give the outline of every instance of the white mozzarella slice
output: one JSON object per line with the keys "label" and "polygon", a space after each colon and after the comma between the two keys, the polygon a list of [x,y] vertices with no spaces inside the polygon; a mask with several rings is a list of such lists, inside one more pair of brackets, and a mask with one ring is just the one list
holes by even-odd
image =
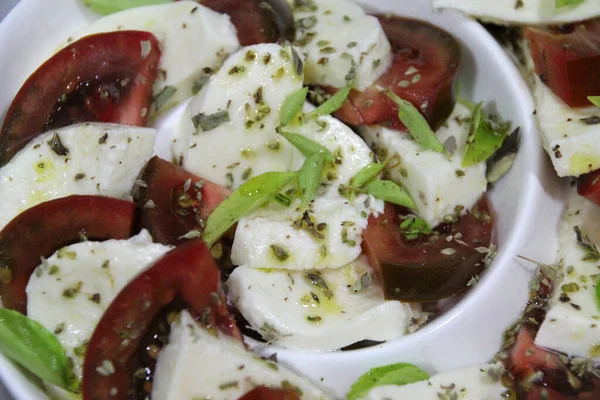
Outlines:
{"label": "white mozzarella slice", "polygon": [[[0,211],[0,228],[4,227],[7,223],[21,212],[42,202],[75,194],[101,195],[120,198],[128,197],[140,171],[152,154],[155,140],[155,129],[110,124],[90,123],[74,125],[44,133],[33,140],[24,148],[18,152],[10,162],[0,169],[0,197],[3,201]],[[59,138],[61,144],[68,152],[56,146],[52,148],[54,138]]]}
{"label": "white mozzarella slice", "polygon": [[346,86],[346,76],[355,62],[356,67],[354,87],[360,91],[367,89],[391,66],[392,60],[391,46],[377,18],[366,14],[361,7],[348,0],[320,0],[311,4],[293,5],[296,28],[296,44],[306,56],[305,83],[333,86],[339,88]]}
{"label": "white mozzarella slice", "polygon": [[584,124],[585,118],[600,117],[600,108],[592,106],[587,108],[571,108],[552,92],[552,90],[542,83],[539,77],[535,76],[534,96],[536,103],[536,113],[542,136],[544,147],[548,154],[558,175],[562,177],[567,176],[578,176],[600,168],[600,124]]}
{"label": "white mozzarella slice", "polygon": [[327,351],[336,350],[363,340],[384,341],[401,337],[407,333],[412,319],[421,317],[420,306],[385,300],[381,287],[377,285],[372,277],[372,271],[363,256],[343,268],[312,271],[261,270],[245,267],[237,267],[227,280],[228,297],[254,329],[261,333],[266,340],[285,347],[313,351]]}
{"label": "white mozzarella slice", "polygon": [[218,13],[193,1],[181,1],[174,3],[136,7],[106,16],[98,20],[79,33],[74,39],[97,33],[121,30],[139,30],[152,32],[161,44],[160,75],[154,88],[155,96],[168,86],[177,90],[163,105],[162,110],[167,109],[196,92],[207,79],[211,72],[218,69],[227,56],[239,48],[236,29],[227,15]]}
{"label": "white mozzarella slice", "polygon": [[451,157],[429,150],[423,150],[408,134],[377,126],[366,126],[361,128],[362,135],[372,148],[377,148],[380,156],[388,159],[397,154],[400,158],[397,167],[391,170],[391,179],[405,187],[417,206],[417,214],[433,226],[443,221],[446,215],[454,215],[457,207],[462,206],[466,210],[470,209],[487,189],[485,162],[465,168],[461,165],[469,132],[471,112],[468,108],[457,103],[453,112],[444,125],[435,133],[442,143],[454,136],[457,146]]}
{"label": "white mozzarella slice", "polygon": [[137,273],[169,251],[171,247],[153,243],[149,233],[144,230],[139,234],[127,240],[110,240],[102,242],[86,241],[62,248],[38,266],[32,275],[26,289],[28,301],[26,315],[41,324],[56,335],[74,364],[75,373],[81,378],[85,347],[102,315],[119,292]]}
{"label": "white mozzarella slice", "polygon": [[226,335],[210,332],[198,325],[186,310],[180,316],[172,325],[168,345],[159,353],[152,390],[152,400],[179,400],[202,399],[220,400],[237,399],[258,386],[265,386],[275,388],[286,387],[297,388],[301,399],[325,399],[329,397],[320,389],[307,380],[272,362],[262,359],[245,349],[244,344]]}
{"label": "white mozzarella slice", "polygon": [[[223,186],[237,188],[247,179],[265,172],[289,170],[293,162],[293,147],[274,131],[280,123],[280,109],[287,96],[302,87],[302,76],[297,74],[291,49],[274,44],[262,44],[244,48],[227,59],[222,67],[208,82],[190,103],[180,122],[179,131],[174,144],[175,157],[185,169]],[[202,131],[202,123],[197,129],[192,122],[192,117],[202,115],[209,116],[219,112],[228,112],[228,122],[222,122],[212,129]]]}
{"label": "white mozzarella slice", "polygon": [[[362,194],[351,200],[344,197],[339,193],[340,184],[348,184],[351,178],[363,168],[373,162],[373,154],[364,141],[349,128],[334,118],[330,117],[322,117],[317,121],[306,121],[303,125],[286,127],[287,131],[300,134],[327,147],[337,160],[326,168],[325,177],[326,186],[319,191],[308,209],[308,215],[315,225],[326,224],[326,228],[318,233],[304,228],[298,229],[294,224],[303,219],[304,209],[300,208],[298,199],[289,208],[276,204],[271,204],[241,219],[238,224],[232,249],[232,260],[234,264],[258,268],[276,268],[298,270],[342,267],[357,258],[361,254],[362,231],[367,227],[368,217],[383,211],[383,202],[372,197]],[[294,162],[290,170],[300,170],[304,158],[294,148]]]}
{"label": "white mozzarella slice", "polygon": [[452,8],[480,18],[498,23],[547,24],[555,24],[579,21],[600,16],[600,2],[593,0],[587,0],[576,5],[557,8],[555,1],[551,0],[432,0],[435,8]]}
{"label": "white mozzarella slice", "polygon": [[571,356],[600,358],[600,312],[596,299],[596,288],[599,270],[597,260],[584,260],[587,253],[586,249],[577,243],[574,227],[578,226],[594,245],[600,246],[600,207],[578,195],[575,188],[570,188],[559,231],[559,254],[561,261],[561,270],[553,286],[553,291],[548,313],[537,334],[535,341],[536,345],[564,353]]}
{"label": "white mozzarella slice", "polygon": [[436,375],[427,380],[401,386],[393,385],[387,385],[376,387],[370,391],[364,399],[373,400],[402,399],[436,400],[443,399],[478,400],[496,400],[504,398],[508,388],[503,386],[500,379],[504,371],[503,365],[497,363],[465,368],[451,371]]}

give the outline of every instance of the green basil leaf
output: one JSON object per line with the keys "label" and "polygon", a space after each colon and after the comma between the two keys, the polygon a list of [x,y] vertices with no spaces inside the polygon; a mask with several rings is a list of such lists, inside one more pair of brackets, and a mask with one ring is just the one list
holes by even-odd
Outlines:
{"label": "green basil leaf", "polygon": [[596,295],[596,303],[599,310],[600,310],[600,278],[599,276],[596,282],[596,291],[595,289]]}
{"label": "green basil leaf", "polygon": [[586,0],[555,0],[555,5],[557,9],[568,6],[572,6],[581,4]]}
{"label": "green basil leaf", "polygon": [[346,100],[349,95],[352,88],[351,86],[346,86],[338,91],[318,107],[307,115],[308,117],[317,118],[324,116],[329,115],[341,108],[343,104]]}
{"label": "green basil leaf", "polygon": [[409,194],[402,188],[392,181],[386,180],[376,180],[367,185],[366,192],[378,199],[409,208],[413,210],[416,206]]}
{"label": "green basil leaf", "polygon": [[64,349],[54,334],[38,323],[15,311],[1,308],[0,313],[0,351],[9,358],[21,365],[43,380],[71,391],[77,390],[78,383],[72,372],[72,365],[66,354]]}
{"label": "green basil leaf", "polygon": [[433,232],[431,226],[424,220],[414,215],[408,215],[400,225],[401,232],[407,240],[412,240],[417,239],[421,235],[428,235]]}
{"label": "green basil leaf", "polygon": [[350,181],[350,186],[356,188],[360,188],[374,179],[375,179],[384,168],[386,164],[377,163],[373,163],[368,165],[359,171]]}
{"label": "green basil leaf", "polygon": [[302,204],[303,208],[307,206],[309,202],[313,199],[320,185],[325,163],[325,159],[323,155],[318,153],[316,153],[306,158],[298,174],[298,188],[300,189]]}
{"label": "green basil leaf", "polygon": [[268,172],[250,179],[242,185],[225,200],[212,212],[207,220],[203,237],[208,247],[212,247],[230,227],[234,225],[240,218],[254,211],[275,197],[289,184],[298,176],[298,172]]}
{"label": "green basil leaf", "polygon": [[280,113],[280,118],[282,125],[286,125],[290,123],[302,109],[305,103],[308,92],[308,87],[304,87],[287,96],[282,105]]}
{"label": "green basil leaf", "polygon": [[420,112],[415,108],[413,104],[408,101],[402,99],[394,93],[388,90],[385,94],[399,106],[398,114],[400,121],[404,124],[415,141],[423,148],[435,151],[439,153],[445,154],[445,149],[443,145],[439,140]]}
{"label": "green basil leaf", "polygon": [[600,96],[588,96],[587,98],[591,103],[597,107],[600,107]]}
{"label": "green basil leaf", "polygon": [[486,160],[496,152],[502,145],[509,133],[510,125],[506,124],[502,126],[493,126],[491,122],[483,118],[481,108],[483,103],[479,103],[474,109],[471,124],[471,130],[467,142],[465,152],[462,163],[462,167],[468,167],[477,164]]}
{"label": "green basil leaf", "polygon": [[320,154],[324,157],[326,161],[333,162],[333,156],[329,150],[324,146],[300,134],[289,132],[280,131],[279,134],[285,138],[289,142],[297,148],[305,157],[309,157],[315,154]]}
{"label": "green basil leaf", "polygon": [[113,13],[127,9],[132,8],[143,6],[150,5],[164,4],[173,2],[173,0],[84,0],[84,4],[91,9],[96,12],[104,15]]}
{"label": "green basil leaf", "polygon": [[425,380],[430,377],[428,373],[413,365],[405,363],[399,363],[371,369],[370,371],[360,377],[351,387],[350,391],[347,395],[347,400],[357,400],[365,397],[371,389],[378,386],[391,385],[397,385],[399,386]]}

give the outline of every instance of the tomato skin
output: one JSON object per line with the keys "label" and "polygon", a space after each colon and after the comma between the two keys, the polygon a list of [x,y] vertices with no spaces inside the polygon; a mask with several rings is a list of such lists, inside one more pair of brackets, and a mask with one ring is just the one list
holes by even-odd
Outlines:
{"label": "tomato skin", "polygon": [[[167,305],[177,298],[187,303],[192,314],[202,318],[203,323],[216,327],[227,334],[241,340],[241,335],[233,319],[227,310],[226,301],[220,286],[220,273],[209,251],[201,239],[193,239],[172,250],[135,278],[120,292],[103,315],[94,332],[86,351],[83,376],[83,400],[115,399],[111,392],[117,390],[119,398],[125,398],[128,394],[133,373],[130,369],[132,359],[135,355],[139,344],[153,318]],[[111,361],[115,368],[115,372],[108,376],[101,375],[95,370],[106,360]]]}
{"label": "tomato skin", "polygon": [[133,233],[136,203],[128,201],[99,196],[76,195],[42,203],[21,213],[0,231],[0,266],[10,269],[11,282],[0,284],[0,297],[5,308],[12,309],[25,314],[27,309],[27,298],[25,290],[32,272],[40,263],[40,257],[48,257],[60,248],[79,241],[82,232],[89,240],[128,239]]}
{"label": "tomato skin", "polygon": [[589,200],[598,205],[600,205],[600,170],[598,170],[587,174],[583,175],[578,178],[578,183],[577,190],[579,195],[585,197]]}
{"label": "tomato skin", "polygon": [[[400,97],[411,102],[423,115],[433,129],[437,129],[450,115],[454,107],[454,87],[462,57],[460,44],[448,33],[426,22],[408,18],[379,14],[378,18],[392,46],[393,62],[389,70],[373,85],[362,93],[352,89],[348,100],[340,110],[333,115],[349,124],[356,125],[386,124],[395,129],[406,130],[398,118],[398,106],[385,95],[379,88],[389,88]],[[403,88],[397,84],[402,81],[411,81],[419,74],[419,80]],[[407,75],[406,71],[412,67],[418,69],[415,73]],[[325,88],[330,93],[337,91],[332,88]]]}
{"label": "tomato skin", "polygon": [[600,94],[600,73],[597,66],[600,62],[600,17],[586,22],[556,28],[530,27],[525,30],[525,35],[528,40],[535,72],[540,78],[551,90],[571,107],[578,107],[591,106],[587,96]]}
{"label": "tomato skin", "polygon": [[[226,198],[230,195],[231,191],[188,172],[181,168],[154,155],[148,162],[142,174],[140,179],[146,183],[146,187],[140,187],[136,196],[136,200],[140,207],[141,219],[140,217],[141,227],[149,230],[155,242],[171,245],[178,245],[185,241],[182,237],[190,231],[199,229],[199,219],[205,222],[214,209]],[[184,194],[184,185],[190,179],[190,187]],[[201,189],[197,190],[195,186],[199,181],[203,181]],[[154,203],[154,207],[144,207],[150,200]],[[178,201],[182,195],[186,195],[186,201]],[[198,192],[201,196],[201,201],[198,200]]]}
{"label": "tomato skin", "polygon": [[[160,52],[158,40],[150,33],[138,31],[118,31],[87,36],[62,49],[43,64],[27,79],[15,97],[8,110],[0,134],[0,166],[5,165],[17,151],[22,148],[37,135],[51,128],[58,128],[69,124],[69,108],[77,113],[76,122],[111,122],[132,125],[145,126],[148,120],[152,95],[152,87],[157,75]],[[128,82],[116,105],[111,103],[104,110],[93,96],[89,99],[79,98],[77,103],[84,103],[89,101],[89,112],[81,113],[82,109],[88,108],[86,104],[71,105],[67,99],[79,87],[87,82],[104,80]],[[52,123],[53,115],[58,108],[66,115],[66,121],[56,124]],[[150,43],[150,52],[143,58],[141,43]],[[62,101],[63,94],[66,100]]]}
{"label": "tomato skin", "polygon": [[[473,275],[478,274],[484,267],[482,260],[484,256],[475,249],[490,246],[494,228],[493,219],[488,222],[480,220],[471,213],[464,214],[458,223],[452,225],[449,231],[441,234],[439,238],[433,241],[421,238],[409,241],[404,238],[401,232],[397,209],[387,202],[383,214],[376,218],[371,217],[366,231],[363,236],[369,249],[366,253],[370,260],[376,257],[377,263],[370,262],[376,275],[382,279],[386,298],[410,302],[416,302],[438,300],[467,290],[467,283]],[[472,209],[491,215],[490,206],[484,196]],[[463,245],[454,240],[447,242],[447,236],[454,236],[461,232]],[[441,250],[450,248],[455,252],[451,255],[442,254]]]}
{"label": "tomato skin", "polygon": [[297,391],[290,388],[286,389],[282,388],[271,388],[263,386],[260,386],[242,396],[239,400],[298,400],[300,399],[299,395]]}

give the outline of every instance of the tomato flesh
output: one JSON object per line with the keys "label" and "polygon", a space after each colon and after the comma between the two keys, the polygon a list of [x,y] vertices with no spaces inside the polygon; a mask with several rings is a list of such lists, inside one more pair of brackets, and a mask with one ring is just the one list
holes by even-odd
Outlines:
{"label": "tomato flesh", "polygon": [[[400,97],[411,102],[423,115],[435,130],[448,118],[454,107],[454,83],[457,77],[461,60],[461,47],[454,37],[442,30],[426,22],[408,18],[380,14],[378,18],[391,44],[393,53],[393,63],[390,69],[373,85],[363,92],[353,90],[342,108],[334,115],[343,121],[352,125],[386,124],[396,129],[406,129],[398,118],[398,106],[385,95],[385,89],[390,89]],[[331,93],[337,89],[326,88]]]}
{"label": "tomato flesh", "polygon": [[297,391],[290,388],[286,389],[282,388],[271,388],[263,386],[260,386],[242,396],[239,400],[298,400],[300,399],[299,395]]}
{"label": "tomato flesh", "polygon": [[[114,399],[115,389],[121,398],[126,398],[130,393],[134,371],[131,364],[139,348],[140,342],[157,314],[173,301],[178,300],[185,302],[193,315],[200,318],[204,324],[217,328],[229,335],[241,340],[241,335],[233,319],[227,310],[226,301],[220,286],[220,273],[209,251],[201,239],[193,239],[181,245],[164,256],[130,282],[117,296],[106,311],[95,329],[86,351],[83,376],[83,400]],[[98,373],[96,369],[102,365],[108,359],[115,367],[115,372],[107,376]]]}
{"label": "tomato flesh", "polygon": [[556,28],[530,27],[525,30],[525,35],[528,39],[535,72],[540,78],[551,90],[571,107],[578,107],[591,106],[587,96],[600,94],[600,71],[597,67],[600,63],[600,18],[580,23]]}
{"label": "tomato flesh", "polygon": [[0,132],[0,166],[5,165],[14,154],[41,132],[79,122],[110,122],[130,125],[145,126],[148,120],[152,94],[152,86],[156,78],[161,54],[158,41],[151,33],[138,31],[117,31],[84,37],[61,50],[39,67],[25,82],[10,105]]}
{"label": "tomato flesh", "polygon": [[32,272],[40,263],[40,257],[48,257],[60,248],[81,240],[81,233],[91,240],[128,239],[133,232],[136,203],[128,201],[98,196],[75,195],[42,203],[21,213],[0,231],[0,265],[3,277],[0,287],[0,296],[4,307],[26,314],[27,299],[25,290]]}
{"label": "tomato flesh", "polygon": [[598,170],[587,174],[583,175],[578,178],[578,184],[577,189],[579,195],[585,197],[589,200],[598,205],[600,205],[600,170]]}
{"label": "tomato flesh", "polygon": [[[489,205],[484,196],[473,208],[472,212],[463,215],[458,222],[452,225],[443,225],[437,228],[444,231],[435,239],[423,237],[408,241],[401,232],[398,211],[395,206],[386,202],[385,211],[378,218],[371,217],[366,231],[363,236],[369,249],[368,255],[370,260],[377,258],[377,265],[373,266],[377,275],[381,277],[386,297],[403,301],[416,302],[439,300],[465,291],[469,280],[483,269],[483,254],[475,249],[483,247],[490,247],[494,226]],[[446,237],[459,235],[460,242],[454,240],[448,241]],[[452,254],[441,253],[446,249],[452,249]],[[481,216],[489,216],[489,220]],[[477,211],[479,218],[474,215]]]}
{"label": "tomato flesh", "polygon": [[[191,231],[200,229],[214,209],[226,198],[230,195],[231,191],[188,172],[177,166],[154,155],[147,164],[141,177],[146,185],[140,187],[136,198],[141,210],[141,227],[149,230],[155,242],[171,245],[178,245],[185,241],[182,237]],[[187,181],[190,187],[185,190]]]}
{"label": "tomato flesh", "polygon": [[293,40],[294,30],[294,22],[291,10],[287,2],[280,0],[201,0],[200,2],[205,6],[221,13],[228,14],[236,28],[238,33],[238,39],[242,47],[262,43],[273,43],[282,40]]}

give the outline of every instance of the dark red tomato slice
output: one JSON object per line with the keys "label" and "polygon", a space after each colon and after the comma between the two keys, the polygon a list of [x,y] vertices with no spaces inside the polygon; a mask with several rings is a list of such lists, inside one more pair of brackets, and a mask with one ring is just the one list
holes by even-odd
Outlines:
{"label": "dark red tomato slice", "polygon": [[[190,231],[200,229],[212,211],[226,198],[230,195],[231,191],[188,172],[181,168],[156,156],[149,160],[140,178],[146,183],[146,187],[140,187],[136,197],[141,210],[141,227],[148,229],[155,241],[163,244],[176,245],[180,244],[186,239],[179,239]],[[186,191],[186,181],[189,186]]]}
{"label": "dark red tomato slice", "polygon": [[142,126],[147,124],[152,96],[152,86],[156,78],[160,52],[158,40],[150,33],[138,31],[119,31],[84,37],[61,50],[39,67],[26,81],[17,94],[7,112],[0,134],[0,166],[5,164],[35,136],[47,130],[80,122],[100,121]]}
{"label": "dark red tomato slice", "polygon": [[600,205],[600,169],[591,173],[583,175],[578,178],[578,185],[577,189],[579,195],[585,197],[589,200],[598,205]]}
{"label": "dark red tomato slice", "polygon": [[262,43],[272,43],[282,40],[293,40],[294,32],[294,22],[292,13],[290,8],[286,1],[282,0],[201,0],[200,3],[209,8],[215,11],[229,15],[238,32],[238,39],[242,46],[247,46]]}
{"label": "dark red tomato slice", "polygon": [[523,377],[527,377],[537,371],[544,370],[550,370],[562,367],[562,365],[556,354],[547,351],[534,345],[534,336],[526,326],[522,326],[519,332],[514,346],[510,354],[512,367],[511,372],[516,376]]}
{"label": "dark red tomato slice", "polygon": [[[194,239],[185,243],[168,253],[139,275],[120,292],[103,315],[93,334],[86,351],[83,376],[83,400],[105,400],[119,398],[127,398],[134,378],[133,360],[139,349],[139,345],[153,320],[166,306],[179,299],[187,304],[191,312],[207,325],[218,328],[225,333],[241,340],[241,335],[233,319],[227,310],[226,301],[220,286],[220,273],[209,251],[201,239]],[[108,376],[96,370],[109,360],[116,370]]]}
{"label": "dark red tomato slice", "polygon": [[529,27],[525,31],[534,64],[535,72],[540,78],[551,90],[571,107],[591,106],[587,96],[600,94],[600,70],[598,66],[600,62],[600,18],[582,23],[558,27]]}
{"label": "dark red tomato slice", "polygon": [[260,386],[249,392],[240,398],[239,400],[298,400],[300,399],[299,395],[297,391],[290,388],[286,389],[282,388],[271,388],[263,386]]}
{"label": "dark red tomato slice", "polygon": [[455,38],[445,31],[426,22],[413,19],[389,15],[380,15],[378,18],[392,46],[393,54],[393,63],[390,69],[372,86],[363,92],[353,90],[344,105],[334,116],[352,125],[367,124],[381,124],[386,123],[397,129],[405,129],[398,117],[398,106],[389,99],[381,89],[390,89],[400,97],[413,103],[422,113],[432,127],[437,128],[448,118],[454,106],[454,85],[461,61],[461,47]]}
{"label": "dark red tomato slice", "polygon": [[[385,294],[387,298],[411,302],[432,301],[448,297],[465,291],[469,280],[483,269],[483,254],[475,249],[482,247],[490,247],[494,226],[489,204],[484,196],[473,208],[470,213],[463,215],[458,222],[452,225],[444,224],[437,228],[443,232],[436,238],[421,237],[414,240],[407,240],[401,232],[398,211],[393,205],[386,203],[385,212],[377,218],[371,217],[366,231],[363,236],[372,255],[370,259],[376,258],[380,271],[372,263],[377,275],[382,278]],[[450,235],[455,239],[460,232],[458,239],[446,240]]]}
{"label": "dark red tomato slice", "polygon": [[25,288],[33,271],[40,263],[40,257],[48,257],[62,247],[81,240],[81,233],[91,240],[126,239],[130,237],[133,230],[136,204],[128,201],[98,196],[82,196],[76,195],[42,203],[23,212],[11,221],[0,233],[0,297],[5,307],[25,314],[27,303]]}

